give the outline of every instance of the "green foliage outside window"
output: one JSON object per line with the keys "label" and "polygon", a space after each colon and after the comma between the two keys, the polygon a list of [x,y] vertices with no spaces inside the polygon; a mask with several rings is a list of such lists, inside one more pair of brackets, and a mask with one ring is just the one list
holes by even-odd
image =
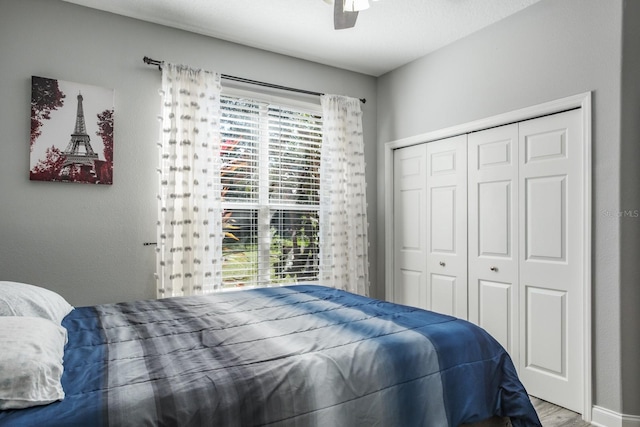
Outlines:
{"label": "green foliage outside window", "polygon": [[[319,116],[264,106],[253,101],[234,98],[223,98],[223,139],[221,153],[221,176],[223,204],[223,282],[225,287],[258,286],[316,280],[318,272],[318,242],[319,166],[321,133]],[[268,162],[268,169],[262,171],[260,162]]]}

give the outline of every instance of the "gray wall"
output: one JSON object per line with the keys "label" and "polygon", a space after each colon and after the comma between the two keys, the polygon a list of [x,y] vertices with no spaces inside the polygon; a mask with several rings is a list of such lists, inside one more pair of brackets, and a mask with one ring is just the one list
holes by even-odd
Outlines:
{"label": "gray wall", "polygon": [[[228,74],[321,92],[368,98],[363,108],[368,182],[376,181],[376,78],[217,40],[78,6],[56,0],[0,0],[0,247],[0,280],[12,280],[38,284],[59,292],[75,306],[155,297],[155,253],[153,247],[144,247],[142,243],[156,241],[157,154],[160,71],[141,62],[144,55]],[[30,79],[32,75],[53,78],[115,89],[114,182],[113,186],[100,186],[29,181]],[[376,227],[370,229],[372,257],[371,274],[374,295],[376,272]],[[375,224],[376,185],[369,185],[370,224]]]}
{"label": "gray wall", "polygon": [[620,219],[621,275],[620,297],[621,303],[621,358],[623,405],[623,413],[640,414],[640,374],[638,366],[640,355],[640,242],[640,169],[638,165],[640,158],[640,27],[640,2],[633,0],[625,0],[623,12],[623,45],[622,76],[621,131],[620,210],[625,214]]}
{"label": "gray wall", "polygon": [[[640,367],[637,363],[639,334],[638,327],[638,219],[620,219],[599,214],[604,211],[619,212],[621,208],[638,209],[637,170],[634,166],[638,158],[638,91],[630,92],[628,102],[634,104],[636,114],[628,119],[625,145],[621,143],[620,126],[621,114],[622,0],[544,0],[509,18],[379,78],[378,85],[378,161],[381,169],[384,143],[593,90],[593,277],[594,403],[617,412],[640,415]],[[384,182],[378,177],[378,236],[382,247],[384,219],[383,210]],[[631,295],[635,299],[625,304],[625,314],[636,323],[621,327],[621,299]],[[637,51],[626,78],[637,79]],[[383,277],[383,259],[380,251],[378,276]],[[637,37],[638,31],[636,27],[628,35]]]}

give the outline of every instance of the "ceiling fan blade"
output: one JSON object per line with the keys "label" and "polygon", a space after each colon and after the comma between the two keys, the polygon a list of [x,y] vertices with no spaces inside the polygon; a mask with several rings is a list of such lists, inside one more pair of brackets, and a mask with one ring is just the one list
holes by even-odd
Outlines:
{"label": "ceiling fan blade", "polygon": [[344,0],[334,0],[334,28],[337,30],[350,28],[354,27],[358,16],[358,12],[348,12],[344,11]]}

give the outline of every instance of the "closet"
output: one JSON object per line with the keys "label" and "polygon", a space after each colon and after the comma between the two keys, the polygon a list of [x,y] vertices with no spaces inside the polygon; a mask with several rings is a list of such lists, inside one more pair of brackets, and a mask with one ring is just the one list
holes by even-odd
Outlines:
{"label": "closet", "polygon": [[486,329],[508,350],[529,393],[543,399],[582,413],[584,388],[583,380],[585,251],[585,211],[588,207],[585,179],[585,148],[581,110],[576,109],[559,113],[393,150],[393,292],[390,299],[399,303],[417,306],[467,319]]}

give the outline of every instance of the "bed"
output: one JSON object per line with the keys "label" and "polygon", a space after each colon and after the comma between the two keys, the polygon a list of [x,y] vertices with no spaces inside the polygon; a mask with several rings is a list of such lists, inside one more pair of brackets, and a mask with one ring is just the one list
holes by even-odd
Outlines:
{"label": "bed", "polygon": [[74,308],[60,320],[69,340],[64,348],[64,369],[59,380],[65,396],[60,400],[23,409],[0,410],[0,426],[372,426],[457,426],[497,417],[508,417],[515,427],[541,425],[506,351],[482,329],[460,319],[410,307],[385,302],[314,284],[284,287],[256,289],[202,296],[169,298]]}

